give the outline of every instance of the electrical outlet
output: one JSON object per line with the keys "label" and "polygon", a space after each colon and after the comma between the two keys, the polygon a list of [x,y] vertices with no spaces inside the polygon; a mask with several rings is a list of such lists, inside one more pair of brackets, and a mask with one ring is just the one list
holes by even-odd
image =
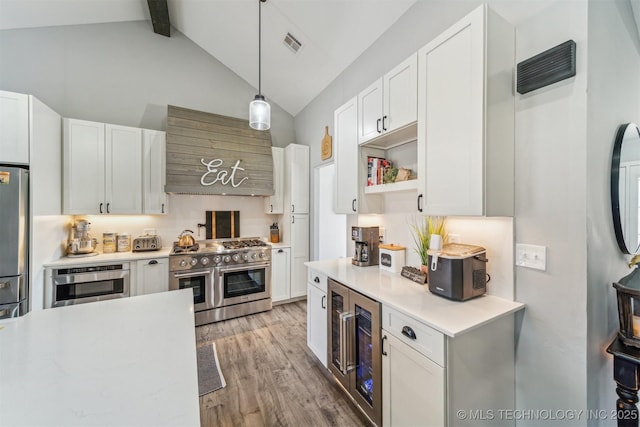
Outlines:
{"label": "electrical outlet", "polygon": [[460,243],[460,236],[459,234],[449,233],[448,236],[448,243]]}
{"label": "electrical outlet", "polygon": [[525,244],[516,244],[515,264],[518,266],[526,267],[546,271],[546,247],[542,246]]}

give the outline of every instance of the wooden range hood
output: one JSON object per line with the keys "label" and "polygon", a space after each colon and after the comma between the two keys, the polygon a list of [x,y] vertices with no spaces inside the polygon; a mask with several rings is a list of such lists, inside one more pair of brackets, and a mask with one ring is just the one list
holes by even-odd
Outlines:
{"label": "wooden range hood", "polygon": [[164,190],[168,193],[214,195],[268,196],[274,194],[273,181],[273,166],[270,131],[257,131],[250,128],[247,120],[198,111],[168,105],[166,157],[166,185]]}

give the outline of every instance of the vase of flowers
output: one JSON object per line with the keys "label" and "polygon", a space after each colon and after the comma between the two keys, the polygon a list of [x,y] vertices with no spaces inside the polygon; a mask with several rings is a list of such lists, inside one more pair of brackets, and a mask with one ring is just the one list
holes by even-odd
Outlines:
{"label": "vase of flowers", "polygon": [[442,216],[420,216],[415,218],[410,226],[415,246],[416,253],[420,256],[421,264],[421,271],[428,274],[428,251],[432,234],[438,234],[442,236],[442,240],[446,241],[446,233],[445,228],[446,218]]}

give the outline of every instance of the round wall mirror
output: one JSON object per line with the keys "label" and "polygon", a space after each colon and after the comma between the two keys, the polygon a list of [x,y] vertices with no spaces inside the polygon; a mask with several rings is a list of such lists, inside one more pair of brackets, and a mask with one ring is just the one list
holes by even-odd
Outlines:
{"label": "round wall mirror", "polygon": [[620,126],[617,131],[613,151],[611,169],[611,202],[614,227],[617,243],[624,254],[636,254],[640,252],[640,128],[634,123],[628,123]]}

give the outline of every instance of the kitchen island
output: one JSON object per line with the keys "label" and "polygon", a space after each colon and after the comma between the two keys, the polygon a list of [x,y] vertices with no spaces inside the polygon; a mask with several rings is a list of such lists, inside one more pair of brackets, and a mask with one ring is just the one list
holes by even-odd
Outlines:
{"label": "kitchen island", "polygon": [[187,289],[64,307],[32,312],[25,316],[0,323],[0,425],[48,426],[101,425],[199,426],[199,407],[192,290]]}

